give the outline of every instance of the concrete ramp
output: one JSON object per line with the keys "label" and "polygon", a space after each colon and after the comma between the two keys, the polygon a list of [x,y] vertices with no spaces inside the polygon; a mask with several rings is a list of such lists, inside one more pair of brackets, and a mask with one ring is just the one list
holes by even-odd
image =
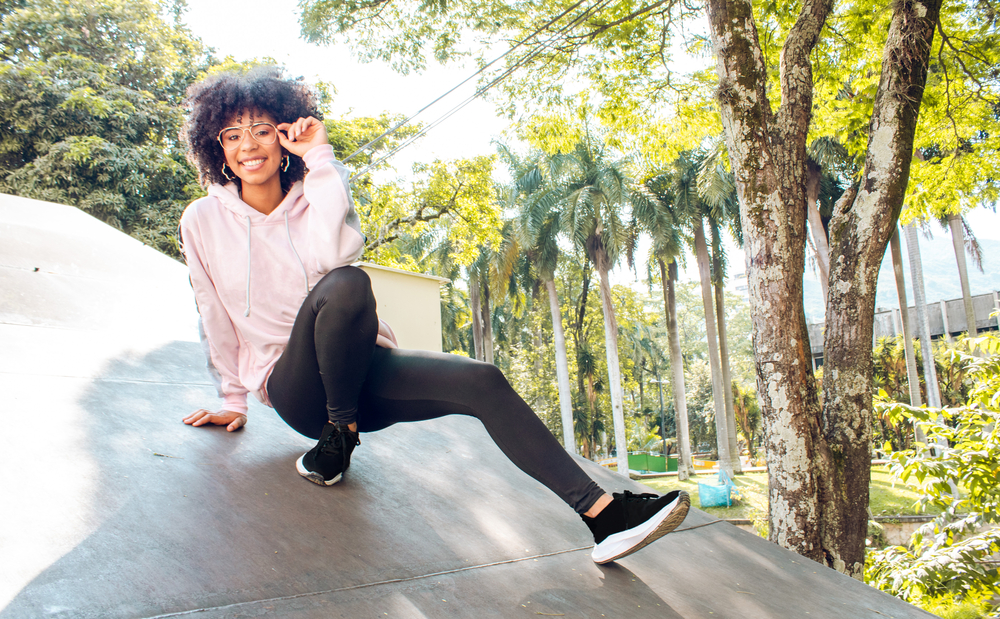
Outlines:
{"label": "concrete ramp", "polygon": [[[588,556],[592,540],[578,516],[547,490],[508,462],[475,419],[452,417],[363,435],[345,483],[323,489],[298,477],[293,462],[311,443],[285,426],[271,410],[252,402],[247,427],[238,432],[184,426],[180,419],[195,408],[218,404],[197,338],[195,309],[185,267],[71,207],[0,195],[0,572],[0,619],[49,617],[102,618],[197,617],[201,618],[456,617],[924,617],[928,614],[694,509],[681,530],[617,564],[597,567]],[[607,490],[644,489],[583,459],[581,463]]]}

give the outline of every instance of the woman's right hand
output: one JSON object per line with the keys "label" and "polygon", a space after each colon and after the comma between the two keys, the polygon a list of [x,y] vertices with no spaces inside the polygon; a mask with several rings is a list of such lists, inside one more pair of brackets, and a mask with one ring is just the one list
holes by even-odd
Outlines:
{"label": "woman's right hand", "polygon": [[233,432],[247,424],[247,417],[245,414],[224,410],[213,412],[206,409],[198,409],[183,419],[183,423],[194,426],[200,426],[210,423],[216,425],[227,425],[227,431]]}
{"label": "woman's right hand", "polygon": [[299,157],[303,157],[313,147],[329,143],[326,128],[323,122],[313,117],[297,119],[294,123],[281,123],[277,125],[279,142],[285,150]]}

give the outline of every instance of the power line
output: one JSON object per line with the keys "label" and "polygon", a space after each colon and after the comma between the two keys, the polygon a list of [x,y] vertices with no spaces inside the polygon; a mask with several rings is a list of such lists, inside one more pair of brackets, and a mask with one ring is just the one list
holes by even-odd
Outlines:
{"label": "power line", "polygon": [[582,4],[586,0],[580,0],[575,4],[571,6],[557,16],[534,31],[527,37],[519,41],[502,55],[496,58],[443,94],[423,107],[415,113],[357,149],[343,160],[345,164],[370,146],[377,143],[411,121],[423,112],[483,72],[491,66],[504,58],[536,36],[540,32],[548,27]]}
{"label": "power line", "polygon": [[[527,54],[502,73],[462,102],[434,121],[421,129],[418,133],[403,141],[389,152],[353,175],[350,180],[352,182],[420,137],[449,118],[519,68],[537,56],[553,42],[561,34],[573,28],[589,16],[604,8],[612,0],[601,0],[593,6],[586,10],[544,42],[539,47]],[[404,121],[375,141],[397,129],[408,121]],[[532,37],[528,37],[517,44],[520,46]],[[472,76],[461,83],[467,82]],[[357,152],[350,156],[355,156]]]}

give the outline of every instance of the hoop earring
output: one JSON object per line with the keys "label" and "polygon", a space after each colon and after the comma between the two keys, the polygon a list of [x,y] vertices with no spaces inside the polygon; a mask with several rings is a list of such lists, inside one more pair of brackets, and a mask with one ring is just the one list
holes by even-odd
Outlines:
{"label": "hoop earring", "polygon": [[290,164],[290,158],[287,154],[283,157],[283,161],[281,169],[283,171],[287,171],[288,168]]}
{"label": "hoop earring", "polygon": [[232,181],[236,180],[236,176],[231,176],[227,173],[226,168],[227,170],[227,164],[225,163],[224,162],[221,168],[221,171],[226,178],[230,181]]}

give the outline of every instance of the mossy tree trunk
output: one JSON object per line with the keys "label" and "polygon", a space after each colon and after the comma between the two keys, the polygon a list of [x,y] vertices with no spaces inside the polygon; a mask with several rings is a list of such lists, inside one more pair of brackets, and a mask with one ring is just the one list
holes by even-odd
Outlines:
{"label": "mossy tree trunk", "polygon": [[813,79],[809,55],[832,8],[832,0],[805,0],[781,52],[779,108],[773,111],[769,102],[767,72],[749,0],[708,0],[708,14],[720,81],[719,98],[726,141],[737,184],[744,234],[758,385],[769,466],[770,538],[777,543],[855,577],[862,576],[870,475],[872,336],[876,278],[884,251],[901,209],[909,173],[916,120],[926,78],[929,50],[941,0],[895,1],[870,128],[864,170],[858,184],[847,191],[836,206],[830,225],[830,282],[826,312],[824,406],[821,410],[813,377],[802,295],[807,207],[807,140],[813,97]]}

